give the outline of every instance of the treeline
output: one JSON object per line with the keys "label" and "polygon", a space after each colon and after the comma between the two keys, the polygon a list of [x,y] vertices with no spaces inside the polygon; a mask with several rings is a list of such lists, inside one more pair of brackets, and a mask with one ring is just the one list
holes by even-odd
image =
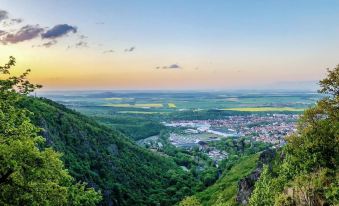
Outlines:
{"label": "treeline", "polygon": [[92,117],[97,121],[106,125],[107,126],[118,130],[134,140],[137,140],[144,139],[151,136],[158,135],[160,134],[161,130],[165,129],[165,126],[157,121],[150,120],[145,118],[130,117],[121,115],[120,116],[116,115],[110,115],[106,116],[100,115],[96,115]]}

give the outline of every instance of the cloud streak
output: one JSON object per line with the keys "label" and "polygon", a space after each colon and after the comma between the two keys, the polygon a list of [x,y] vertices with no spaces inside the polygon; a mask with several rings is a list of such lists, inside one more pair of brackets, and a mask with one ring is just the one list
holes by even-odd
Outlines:
{"label": "cloud streak", "polygon": [[180,69],[184,69],[178,64],[169,64],[171,65],[163,66],[157,66],[156,69],[166,69],[170,70],[173,69],[171,70]]}
{"label": "cloud streak", "polygon": [[53,40],[42,44],[41,46],[48,48],[56,44],[58,42],[55,40]]}
{"label": "cloud streak", "polygon": [[23,20],[20,18],[11,18],[9,17],[9,13],[7,11],[3,10],[0,9],[0,22],[1,22],[3,27],[6,27],[21,23]]}
{"label": "cloud streak", "polygon": [[123,51],[127,52],[133,52],[135,49],[134,45],[133,47],[127,48]]}
{"label": "cloud streak", "polygon": [[8,32],[6,32],[2,30],[0,30],[0,38],[3,34],[4,35]]}
{"label": "cloud streak", "polygon": [[75,46],[76,47],[88,47],[88,43],[84,41],[80,41],[76,43]]}
{"label": "cloud streak", "polygon": [[4,20],[10,18],[8,16],[8,12],[4,10],[1,10],[0,8],[0,22]]}
{"label": "cloud streak", "polygon": [[8,19],[3,21],[2,20],[2,25],[3,27],[7,27],[19,24],[23,22],[23,20],[21,19]]}
{"label": "cloud streak", "polygon": [[115,51],[111,49],[110,50],[106,50],[102,52],[105,54],[108,53],[114,53]]}

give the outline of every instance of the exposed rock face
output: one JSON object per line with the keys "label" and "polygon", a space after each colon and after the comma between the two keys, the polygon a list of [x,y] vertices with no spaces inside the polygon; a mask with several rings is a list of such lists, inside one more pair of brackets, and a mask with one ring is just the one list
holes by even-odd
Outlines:
{"label": "exposed rock face", "polygon": [[243,205],[247,205],[251,194],[254,189],[255,182],[259,179],[264,164],[270,164],[270,162],[274,159],[276,152],[275,150],[269,149],[260,154],[256,169],[250,174],[246,177],[240,180],[238,184],[238,191],[236,199],[239,204]]}
{"label": "exposed rock face", "polygon": [[258,168],[249,175],[238,182],[238,191],[236,199],[239,204],[243,205],[247,205],[251,194],[254,189],[255,182],[259,179],[261,172],[261,168]]}

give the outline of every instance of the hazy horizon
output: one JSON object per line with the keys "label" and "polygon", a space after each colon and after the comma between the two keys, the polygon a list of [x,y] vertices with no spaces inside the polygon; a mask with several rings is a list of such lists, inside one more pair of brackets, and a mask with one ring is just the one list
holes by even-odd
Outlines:
{"label": "hazy horizon", "polygon": [[93,87],[87,88],[43,88],[36,91],[41,92],[46,92],[71,91],[69,92],[76,91],[175,91],[184,92],[189,91],[206,92],[204,91],[211,92],[215,92],[222,91],[220,92],[239,91],[245,91],[243,92],[252,91],[262,91],[260,92],[269,91],[280,91],[285,92],[283,91],[292,92],[307,91],[316,92],[318,89],[318,81],[309,81],[307,82],[280,82],[274,85],[258,87],[256,88],[251,88],[247,87],[239,88],[184,88],[180,89],[166,88],[159,88],[161,89],[153,88],[130,88],[126,89],[122,88],[97,88]]}

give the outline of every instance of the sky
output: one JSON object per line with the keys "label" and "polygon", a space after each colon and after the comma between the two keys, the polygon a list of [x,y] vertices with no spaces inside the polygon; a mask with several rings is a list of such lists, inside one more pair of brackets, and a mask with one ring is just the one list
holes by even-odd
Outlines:
{"label": "sky", "polygon": [[190,90],[264,89],[305,88],[313,87],[317,81],[326,75],[326,68],[332,68],[339,64],[339,0],[179,0],[102,0],[92,1],[86,0],[78,1],[56,0],[0,0],[0,65],[4,64],[12,54],[17,60],[17,66],[12,75],[18,74],[28,68],[33,69],[29,80],[44,85],[45,90],[83,90],[112,89]]}

